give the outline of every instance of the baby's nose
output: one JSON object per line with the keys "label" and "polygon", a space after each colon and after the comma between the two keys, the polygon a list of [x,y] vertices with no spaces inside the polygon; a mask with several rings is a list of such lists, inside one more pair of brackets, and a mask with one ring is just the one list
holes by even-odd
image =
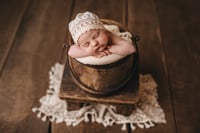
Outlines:
{"label": "baby's nose", "polygon": [[98,46],[98,42],[94,40],[93,39],[92,44],[94,47]]}

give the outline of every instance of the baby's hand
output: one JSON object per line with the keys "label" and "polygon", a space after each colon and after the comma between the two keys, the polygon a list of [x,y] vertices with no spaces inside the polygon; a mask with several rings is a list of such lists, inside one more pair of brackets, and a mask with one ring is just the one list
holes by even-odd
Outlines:
{"label": "baby's hand", "polygon": [[107,48],[106,50],[99,52],[95,55],[96,58],[100,58],[104,56],[106,56],[110,54],[112,54]]}

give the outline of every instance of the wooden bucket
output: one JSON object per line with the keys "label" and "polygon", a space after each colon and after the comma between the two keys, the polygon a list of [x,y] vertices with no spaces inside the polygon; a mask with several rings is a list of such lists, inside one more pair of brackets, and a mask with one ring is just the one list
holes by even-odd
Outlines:
{"label": "wooden bucket", "polygon": [[[116,92],[129,81],[131,77],[136,76],[134,77],[138,77],[138,71],[137,73],[138,67],[138,54],[137,52],[135,53],[117,61],[113,63],[105,65],[87,65],[80,62],[75,59],[68,56],[67,60],[70,67],[70,73],[75,83],[83,90],[91,94],[94,94],[99,96],[103,96],[112,94]],[[122,31],[127,31],[127,30],[124,26],[119,23],[115,21],[102,19],[103,24],[110,24],[119,26],[121,32]],[[132,38],[133,42],[137,49],[136,43],[136,40],[134,40],[134,34]],[[70,40],[69,44],[72,45],[73,41],[71,37],[70,36]]]}

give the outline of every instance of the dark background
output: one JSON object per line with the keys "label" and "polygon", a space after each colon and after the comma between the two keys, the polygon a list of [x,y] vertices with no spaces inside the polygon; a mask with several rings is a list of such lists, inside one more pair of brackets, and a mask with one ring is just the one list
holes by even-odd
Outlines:
{"label": "dark background", "polygon": [[200,108],[199,104],[200,98],[200,89],[199,85],[200,79],[200,49],[199,38],[200,30],[199,1],[183,0],[88,0],[18,0],[14,1],[10,0],[1,0],[0,5],[0,133],[52,133],[101,132],[133,132],[131,131],[121,131],[121,126],[116,126],[104,128],[103,126],[93,123],[85,123],[81,124],[76,127],[67,127],[64,123],[58,124],[48,122],[43,122],[31,111],[33,107],[40,106],[39,101],[40,97],[44,96],[48,87],[48,72],[53,65],[60,60],[65,33],[65,26],[76,13],[89,10],[97,14],[100,18],[112,19],[121,23],[127,27],[133,33],[139,35],[141,39],[138,45],[140,60],[140,73],[145,74],[152,74],[158,84],[158,100],[166,115],[167,124],[157,124],[156,127],[148,129],[135,129],[139,133],[176,133],[200,133]]}

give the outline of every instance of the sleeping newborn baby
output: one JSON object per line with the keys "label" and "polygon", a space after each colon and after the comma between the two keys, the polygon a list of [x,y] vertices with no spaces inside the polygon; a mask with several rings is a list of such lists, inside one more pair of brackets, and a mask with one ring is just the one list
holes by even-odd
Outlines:
{"label": "sleeping newborn baby", "polygon": [[131,41],[126,40],[118,36],[113,34],[107,30],[106,29],[103,24],[98,17],[94,14],[90,12],[87,12],[83,13],[78,13],[74,20],[72,20],[69,24],[69,30],[72,36],[73,40],[75,44],[69,47],[68,55],[72,57],[73,58],[80,58],[89,56],[93,56],[97,58],[99,58],[112,54],[116,54],[124,56],[134,53],[136,50],[134,46]]}

